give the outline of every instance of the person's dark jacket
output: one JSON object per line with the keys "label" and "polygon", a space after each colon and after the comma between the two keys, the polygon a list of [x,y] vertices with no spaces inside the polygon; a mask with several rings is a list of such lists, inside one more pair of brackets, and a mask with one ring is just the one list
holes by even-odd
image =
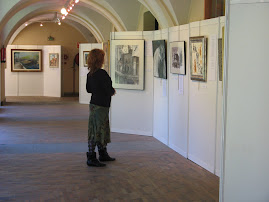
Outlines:
{"label": "person's dark jacket", "polygon": [[87,79],[86,88],[88,93],[92,93],[90,103],[93,104],[100,106],[106,107],[110,107],[111,101],[111,96],[114,95],[115,91],[113,87],[112,86],[112,82],[110,77],[105,70],[101,69],[99,69],[91,75],[88,72]]}

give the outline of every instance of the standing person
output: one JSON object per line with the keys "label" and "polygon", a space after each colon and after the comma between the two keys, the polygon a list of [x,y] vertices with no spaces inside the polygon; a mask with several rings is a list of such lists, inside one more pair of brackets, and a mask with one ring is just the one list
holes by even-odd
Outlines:
{"label": "standing person", "polygon": [[[104,62],[104,51],[100,49],[94,49],[89,52],[88,58],[88,66],[89,72],[87,76],[87,81],[86,88],[88,93],[92,93],[89,108],[90,108],[90,112],[88,124],[88,144],[89,152],[87,152],[87,166],[103,167],[103,166],[107,165],[99,161],[114,161],[116,159],[110,157],[107,152],[106,144],[111,142],[110,137],[109,114],[109,110],[111,102],[111,96],[115,95],[116,91],[112,86],[112,82],[110,77],[105,70],[101,69]],[[99,155],[99,160],[96,157],[95,148],[97,144]]]}

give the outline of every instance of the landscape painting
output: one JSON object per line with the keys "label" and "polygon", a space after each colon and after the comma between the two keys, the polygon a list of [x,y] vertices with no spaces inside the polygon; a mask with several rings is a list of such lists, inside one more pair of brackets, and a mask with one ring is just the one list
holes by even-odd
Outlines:
{"label": "landscape painting", "polygon": [[167,74],[166,57],[166,51],[165,40],[154,40],[156,41],[152,41],[153,51],[153,63],[154,77],[160,78],[167,79]]}
{"label": "landscape painting", "polygon": [[11,71],[14,72],[41,72],[42,70],[42,50],[40,49],[36,50],[22,49],[12,49],[11,52]]}
{"label": "landscape painting", "polygon": [[144,40],[113,40],[111,43],[112,48],[111,59],[111,76],[114,88],[144,90]]}

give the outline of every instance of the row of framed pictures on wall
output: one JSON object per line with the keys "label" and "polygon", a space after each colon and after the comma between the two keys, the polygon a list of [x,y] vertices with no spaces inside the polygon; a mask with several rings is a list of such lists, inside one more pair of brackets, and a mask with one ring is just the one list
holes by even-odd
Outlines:
{"label": "row of framed pictures on wall", "polygon": [[[40,49],[11,49],[11,71],[14,72],[41,72],[42,70],[42,50]],[[59,66],[59,54],[57,53],[49,53],[49,67],[52,68],[58,68]]]}
{"label": "row of framed pictures on wall", "polygon": [[[144,90],[144,40],[111,40],[111,76],[114,88],[133,89]],[[207,39],[204,35],[199,37],[190,37],[189,45],[190,63],[190,76],[191,80],[201,81],[206,82],[207,78]],[[167,57],[166,44],[165,40],[152,40],[153,64],[153,71],[154,77],[165,79],[167,79]],[[177,74],[186,75],[186,51],[185,42],[176,41],[178,42],[170,42],[170,73]]]}

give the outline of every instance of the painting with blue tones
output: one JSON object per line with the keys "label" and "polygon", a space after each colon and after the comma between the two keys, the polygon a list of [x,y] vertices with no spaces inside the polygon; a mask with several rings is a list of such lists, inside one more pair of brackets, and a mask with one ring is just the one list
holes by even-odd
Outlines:
{"label": "painting with blue tones", "polygon": [[12,63],[11,64],[11,71],[14,72],[41,72],[42,70],[42,50],[40,49],[36,50],[22,49],[12,49],[11,52]]}

